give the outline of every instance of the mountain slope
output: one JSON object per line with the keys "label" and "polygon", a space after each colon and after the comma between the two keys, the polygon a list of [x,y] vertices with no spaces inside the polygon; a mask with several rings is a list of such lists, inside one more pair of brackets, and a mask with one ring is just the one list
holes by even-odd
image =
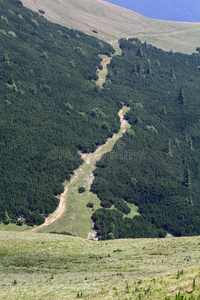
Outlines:
{"label": "mountain slope", "polygon": [[[176,236],[187,235],[200,235],[200,204],[199,197],[200,193],[199,178],[200,145],[199,132],[200,103],[199,90],[199,78],[200,54],[186,55],[180,53],[166,52],[135,39],[120,39],[120,46],[123,51],[121,56],[116,56],[112,59],[104,88],[117,93],[118,97],[124,97],[124,103],[131,108],[125,117],[132,126],[110,153],[104,156],[97,164],[97,168],[94,172],[95,178],[91,188],[101,200],[102,209],[95,211],[92,218],[95,223],[95,227],[102,239],[137,237],[153,237],[155,233],[162,237],[168,232]],[[138,206],[141,215],[133,218],[124,218],[123,213],[129,214],[128,202]]]}
{"label": "mountain slope", "polygon": [[98,77],[96,71],[100,66],[101,58],[97,55],[102,54],[110,55],[114,50],[110,45],[93,37],[87,36],[83,33],[53,24],[22,6],[20,1],[9,0],[1,2],[0,31],[1,44],[0,53],[0,92],[1,98],[0,102],[1,110],[0,114],[1,178],[0,220],[7,223],[12,219],[15,223],[19,217],[24,218],[29,225],[38,224],[44,221],[43,216],[53,212],[58,205],[59,199],[55,196],[63,191],[62,183],[65,179],[69,180],[72,173],[82,161],[77,151],[80,150],[84,152],[94,151],[97,146],[105,142],[108,137],[118,130],[119,126],[118,110],[122,107],[121,103],[115,101],[109,93],[96,87],[95,81]]}
{"label": "mountain slope", "polygon": [[174,51],[186,53],[193,53],[200,43],[199,36],[200,24],[183,23],[155,20],[146,18],[136,13],[101,0],[64,0],[60,1],[54,0],[22,0],[23,4],[33,10],[38,12],[39,8],[45,12],[44,16],[51,21],[71,28],[80,30],[88,34],[92,35],[109,42],[125,37],[142,37],[143,36],[151,38],[151,43],[158,47],[168,51],[172,49]]}

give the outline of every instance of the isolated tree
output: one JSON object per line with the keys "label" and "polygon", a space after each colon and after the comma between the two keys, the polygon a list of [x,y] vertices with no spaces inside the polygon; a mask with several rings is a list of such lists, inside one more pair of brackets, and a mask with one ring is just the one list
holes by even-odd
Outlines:
{"label": "isolated tree", "polygon": [[40,15],[41,14],[45,14],[45,11],[40,9],[39,10]]}
{"label": "isolated tree", "polygon": [[149,64],[147,70],[147,74],[150,74],[148,75],[152,74],[152,70]]}
{"label": "isolated tree", "polygon": [[79,193],[84,193],[85,192],[85,188],[83,187],[79,187],[78,190]]}
{"label": "isolated tree", "polygon": [[199,52],[200,55],[200,47],[198,47],[197,46],[196,51]]}
{"label": "isolated tree", "polygon": [[93,208],[94,204],[90,202],[88,202],[86,206],[89,208]]}

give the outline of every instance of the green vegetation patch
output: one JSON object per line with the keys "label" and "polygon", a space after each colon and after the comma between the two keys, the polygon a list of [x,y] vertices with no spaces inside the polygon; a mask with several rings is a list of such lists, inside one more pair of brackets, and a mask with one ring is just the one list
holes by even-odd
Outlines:
{"label": "green vegetation patch", "polygon": [[[105,155],[97,164],[97,168],[94,172],[95,178],[90,190],[98,195],[102,208],[95,211],[92,217],[97,231],[101,239],[137,237],[165,237],[168,232],[175,236],[194,235],[200,235],[200,207],[199,196],[200,192],[199,179],[200,175],[198,166],[200,157],[199,119],[200,115],[199,81],[200,75],[198,68],[200,64],[200,56],[198,52],[191,55],[163,51],[136,39],[121,39],[120,44],[122,55],[113,57],[109,66],[109,81],[103,87],[116,95],[116,99],[123,99],[124,103],[130,106],[130,110],[125,117],[132,126],[114,147],[111,152]],[[132,217],[128,214],[126,218],[122,213],[125,208],[124,203],[132,203],[139,207],[139,215]],[[115,208],[111,207],[114,203]]]}
{"label": "green vegetation patch", "polygon": [[[30,226],[38,225],[44,222],[44,218],[54,211],[58,204],[59,200],[56,196],[62,193],[63,187],[62,183],[65,179],[69,180],[74,170],[80,165],[82,161],[78,151],[87,152],[93,151],[110,136],[119,129],[119,121],[117,113],[122,105],[109,92],[96,90],[95,81],[97,79],[96,68],[100,66],[101,60],[99,54],[112,54],[114,50],[112,46],[102,41],[102,48],[98,39],[94,37],[88,36],[81,32],[50,23],[39,14],[31,11],[22,6],[21,1],[8,0],[1,2],[1,14],[0,18],[1,28],[0,73],[0,134],[1,154],[0,175],[1,179],[0,216],[0,222],[9,223],[4,213],[7,212],[10,221],[15,223],[19,221]],[[89,113],[95,109],[102,112],[102,118],[93,118]],[[109,126],[109,130],[102,130],[103,121]]]}

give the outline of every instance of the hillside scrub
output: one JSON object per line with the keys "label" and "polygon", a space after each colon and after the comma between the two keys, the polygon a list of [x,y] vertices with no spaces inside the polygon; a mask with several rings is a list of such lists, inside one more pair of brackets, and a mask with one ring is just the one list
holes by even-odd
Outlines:
{"label": "hillside scrub", "polygon": [[[55,196],[62,193],[63,189],[62,183],[65,179],[69,180],[75,169],[81,164],[82,160],[77,151],[88,152],[93,151],[109,137],[119,129],[120,124],[117,113],[122,106],[121,102],[115,100],[113,96],[109,91],[96,89],[95,81],[97,78],[96,69],[100,67],[101,59],[99,54],[111,56],[114,51],[111,45],[78,31],[65,28],[59,25],[50,23],[39,14],[31,11],[22,6],[21,1],[8,0],[0,2],[1,10],[1,27],[0,36],[1,40],[0,57],[0,135],[1,151],[0,174],[1,178],[0,221],[5,221],[5,211],[13,223],[22,218],[30,226],[44,222],[44,217],[55,210],[60,200]],[[94,110],[101,111],[101,114],[92,116]],[[108,124],[107,128],[102,124]]]}
{"label": "hillside scrub", "polygon": [[[135,39],[120,39],[120,46],[123,51],[121,56],[114,56],[109,66],[109,79],[104,86],[104,88],[116,93],[118,98],[123,98],[125,104],[130,106],[130,110],[125,117],[131,125],[131,129],[134,133],[127,132],[109,154],[104,155],[102,159],[97,164],[97,168],[94,172],[95,179],[90,189],[100,198],[102,208],[94,212],[92,218],[95,223],[95,227],[101,239],[106,239],[112,237],[118,238],[137,237],[164,237],[169,232],[175,236],[200,235],[199,166],[200,153],[199,122],[200,112],[199,89],[199,72],[200,58],[199,54],[186,55],[178,53],[165,52],[152,46]],[[121,207],[115,205],[120,199],[138,206],[140,215],[131,219],[123,216]],[[115,208],[110,207],[114,204]]]}
{"label": "hillside scrub", "polygon": [[[185,55],[180,53],[166,52],[135,39],[120,39],[119,44],[123,55],[114,56],[108,66],[108,74],[101,90],[95,83],[98,77],[96,71],[101,68],[101,55],[112,56],[114,50],[109,44],[75,30],[69,29],[49,22],[40,14],[34,13],[22,6],[20,1],[9,0],[1,2],[1,22],[0,77],[1,113],[0,117],[1,135],[1,182],[0,221],[7,223],[23,220],[30,226],[39,225],[44,222],[44,217],[55,210],[59,201],[57,195],[62,193],[63,189],[62,183],[65,179],[70,180],[74,170],[81,164],[82,160],[78,152],[93,152],[119,129],[119,120],[117,113],[123,103],[131,108],[125,117],[132,126],[110,153],[105,154],[94,172],[95,179],[91,189],[100,198],[102,208],[95,211],[92,217],[100,239],[107,239],[132,237],[165,237],[168,231],[175,236],[200,234],[199,173],[199,78],[200,54]],[[131,219],[127,216],[130,211],[127,203],[132,203],[139,207],[139,215]]]}

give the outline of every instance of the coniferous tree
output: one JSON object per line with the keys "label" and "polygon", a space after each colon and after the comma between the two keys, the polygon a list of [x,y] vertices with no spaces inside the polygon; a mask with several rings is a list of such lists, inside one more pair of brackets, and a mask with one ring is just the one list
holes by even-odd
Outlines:
{"label": "coniferous tree", "polygon": [[176,78],[173,68],[171,70],[171,78],[176,79]]}
{"label": "coniferous tree", "polygon": [[141,45],[138,49],[137,56],[144,57],[144,53]]}
{"label": "coniferous tree", "polygon": [[138,61],[137,67],[137,71],[139,74],[143,73],[143,67],[141,63],[139,62]]}
{"label": "coniferous tree", "polygon": [[200,55],[200,47],[198,47],[197,46],[196,51],[199,52]]}
{"label": "coniferous tree", "polygon": [[186,102],[186,101],[183,88],[181,87],[179,92],[178,101],[179,99],[179,104],[185,104]]}
{"label": "coniferous tree", "polygon": [[148,75],[152,74],[152,70],[150,66],[148,65],[147,72],[147,74],[150,74]]}

